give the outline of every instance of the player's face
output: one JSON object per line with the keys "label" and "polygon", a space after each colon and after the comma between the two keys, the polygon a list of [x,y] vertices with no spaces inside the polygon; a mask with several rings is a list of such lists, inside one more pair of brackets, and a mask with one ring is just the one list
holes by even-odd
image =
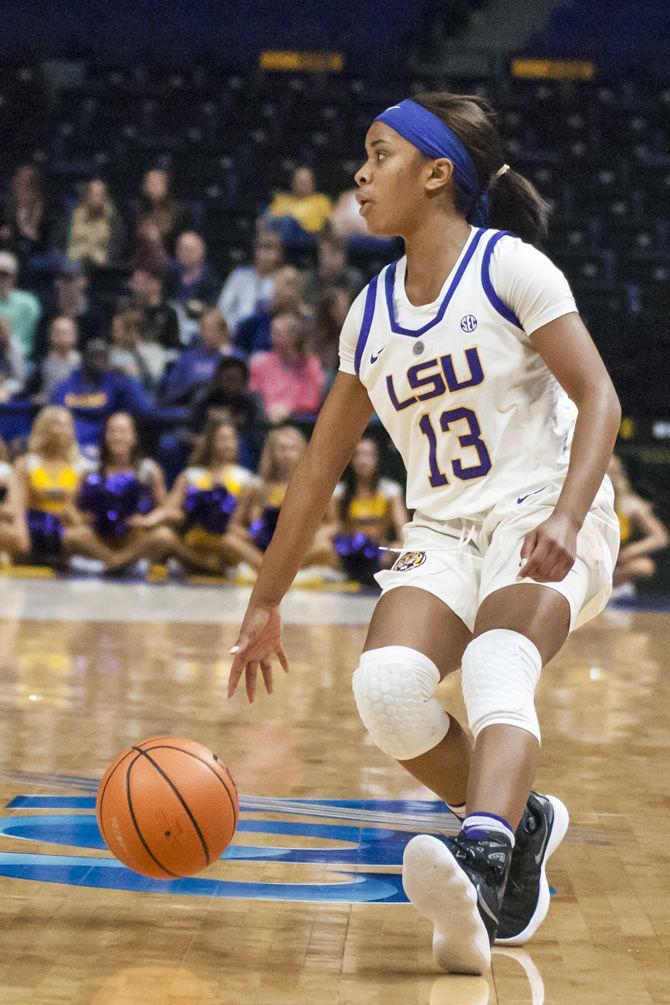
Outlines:
{"label": "player's face", "polygon": [[354,177],[359,188],[356,197],[360,205],[360,213],[366,221],[370,233],[379,236],[403,236],[416,227],[417,221],[425,210],[425,197],[422,178],[427,162],[415,147],[384,123],[374,122],[368,131],[366,139],[367,159]]}

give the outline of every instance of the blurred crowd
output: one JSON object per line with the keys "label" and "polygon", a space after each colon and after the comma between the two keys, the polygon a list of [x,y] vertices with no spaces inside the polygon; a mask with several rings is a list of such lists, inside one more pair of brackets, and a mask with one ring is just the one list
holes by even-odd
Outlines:
{"label": "blurred crowd", "polygon": [[[364,286],[365,276],[348,261],[349,241],[368,241],[351,192],[334,202],[318,190],[310,167],[295,168],[289,192],[277,193],[257,219],[248,261],[219,276],[189,207],[174,196],[168,171],[156,168],[144,173],[137,199],[117,206],[103,178],[88,179],[71,205],[55,205],[36,164],[16,168],[0,196],[0,421],[22,409],[33,422],[20,436],[6,422],[1,465],[0,551],[16,560],[61,565],[86,559],[111,573],[149,563],[171,563],[173,568],[221,573],[242,563],[253,571],[269,541],[290,471],[305,442],[301,429],[309,429],[337,370],[339,332],[353,299]],[[380,477],[378,444],[366,440],[322,527],[306,564],[367,581],[384,559],[379,547],[395,542],[405,515],[401,486]],[[99,278],[110,271],[124,280],[112,297]],[[291,264],[290,254],[298,248],[307,267]]]}
{"label": "blurred crowd", "polygon": [[[137,198],[119,208],[101,177],[83,183],[78,199],[68,206],[53,204],[37,165],[19,165],[0,193],[0,434],[0,546],[0,553],[13,562],[38,562],[64,567],[72,562],[112,574],[162,565],[173,571],[253,575],[270,540],[290,474],[337,369],[339,332],[350,306],[367,279],[349,260],[349,249],[376,242],[367,235],[352,190],[334,201],[318,191],[312,169],[302,166],[293,170],[290,191],[277,193],[257,218],[248,261],[219,276],[189,206],[175,198],[167,171],[156,168],[145,172]],[[371,586],[375,572],[392,562],[406,516],[403,487],[381,475],[379,440],[368,436],[359,444],[304,563],[327,579],[347,578]],[[653,553],[668,544],[664,526],[633,490],[616,458],[611,471],[624,540],[614,584],[623,592],[654,574]],[[110,292],[99,278],[110,270],[123,281]],[[18,433],[10,418],[18,411],[30,420]]]}

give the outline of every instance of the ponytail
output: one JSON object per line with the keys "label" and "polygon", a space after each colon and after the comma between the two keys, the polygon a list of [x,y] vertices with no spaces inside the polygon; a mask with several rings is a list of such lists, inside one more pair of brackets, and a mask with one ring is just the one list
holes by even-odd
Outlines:
{"label": "ponytail", "polygon": [[[503,145],[493,107],[486,99],[476,95],[462,95],[445,92],[415,94],[412,100],[429,111],[450,127],[466,148],[473,162],[481,187],[488,197],[487,227],[508,230],[533,246],[542,244],[547,236],[551,207],[529,180],[514,170],[499,173],[504,161]],[[455,209],[468,219],[473,209],[472,199],[456,184],[453,194]]]}
{"label": "ponytail", "polygon": [[532,183],[522,175],[512,169],[492,182],[488,192],[489,207],[488,216],[488,227],[496,229],[512,231],[528,243],[535,246],[543,244],[547,237],[551,206],[540,194]]}

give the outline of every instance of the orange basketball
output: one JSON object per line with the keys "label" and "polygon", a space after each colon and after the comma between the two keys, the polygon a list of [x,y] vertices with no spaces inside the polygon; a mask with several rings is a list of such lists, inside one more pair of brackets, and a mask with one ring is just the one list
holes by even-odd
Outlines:
{"label": "orange basketball", "polygon": [[218,858],[231,842],[237,824],[239,809],[236,786],[228,770],[208,748],[194,741],[176,737],[158,737],[143,741],[124,752],[111,764],[101,781],[97,792],[96,811],[99,829],[107,846],[121,862],[138,873],[152,878],[173,879],[197,874]]}

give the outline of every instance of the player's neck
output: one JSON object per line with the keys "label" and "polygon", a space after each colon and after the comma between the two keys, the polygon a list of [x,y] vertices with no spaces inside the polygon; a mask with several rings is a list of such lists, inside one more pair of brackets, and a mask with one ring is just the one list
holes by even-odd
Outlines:
{"label": "player's neck", "polygon": [[407,260],[407,270],[405,280],[405,292],[411,304],[418,306],[432,303],[439,295],[446,279],[454,267],[470,235],[470,226],[461,216],[442,214],[433,214],[411,234],[405,237],[405,249]]}

